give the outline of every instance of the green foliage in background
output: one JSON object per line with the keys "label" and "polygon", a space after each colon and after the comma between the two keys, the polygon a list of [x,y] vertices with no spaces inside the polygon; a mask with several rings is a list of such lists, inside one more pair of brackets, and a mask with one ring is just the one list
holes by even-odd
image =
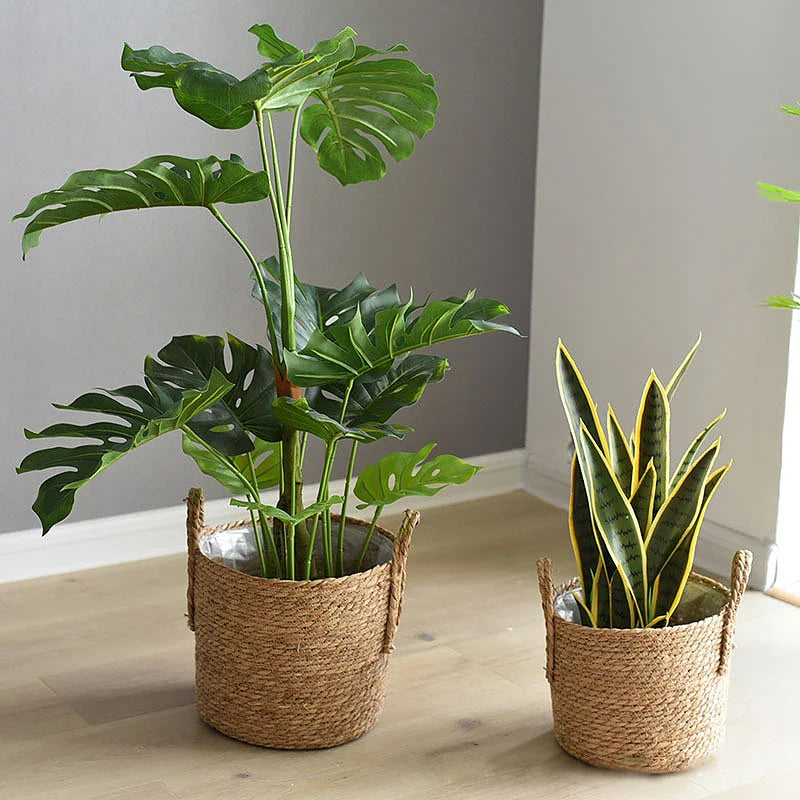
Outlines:
{"label": "green foliage in background", "polygon": [[[769,199],[780,202],[786,202],[795,203],[800,202],[800,191],[789,190],[775,185],[759,182],[758,186],[761,194]],[[764,304],[770,307],[794,310],[800,309],[800,295],[793,293],[789,295],[775,295],[768,298]],[[793,105],[781,105],[781,111],[791,116],[800,116],[800,103]]]}

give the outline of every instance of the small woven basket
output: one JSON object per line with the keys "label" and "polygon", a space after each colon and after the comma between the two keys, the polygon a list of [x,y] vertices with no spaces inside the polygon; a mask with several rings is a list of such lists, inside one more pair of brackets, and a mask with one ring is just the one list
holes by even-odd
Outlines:
{"label": "small woven basket", "polygon": [[555,589],[552,582],[551,560],[542,558],[537,564],[546,628],[546,677],[550,684],[555,736],[562,748],[571,755],[593,766],[663,774],[688,768],[712,756],[719,748],[725,729],[730,662],[737,609],[748,580],[752,558],[750,551],[737,551],[733,560],[730,591],[717,582],[693,573],[690,580],[708,590],[720,592],[727,601],[720,612],[699,621],[658,629],[595,629],[567,621],[554,611],[555,598],[579,586],[577,579]]}
{"label": "small woven basket", "polygon": [[[202,491],[193,488],[188,496],[188,625],[195,632],[196,702],[200,718],[223,734],[252,744],[283,749],[316,749],[339,745],[361,736],[374,725],[383,705],[388,662],[400,615],[410,537],[420,517],[417,511],[408,511],[397,535],[377,526],[376,533],[394,543],[391,561],[345,577],[307,581],[266,579],[239,572],[205,556],[198,545],[200,538],[227,529],[248,527],[247,521],[211,528],[204,527]],[[347,518],[347,524],[367,527],[365,523]]]}

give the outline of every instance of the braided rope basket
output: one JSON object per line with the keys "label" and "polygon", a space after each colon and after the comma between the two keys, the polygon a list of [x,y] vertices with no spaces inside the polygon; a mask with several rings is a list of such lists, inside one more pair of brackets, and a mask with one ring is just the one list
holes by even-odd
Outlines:
{"label": "braided rope basket", "polygon": [[[374,725],[383,705],[389,656],[399,620],[410,539],[420,514],[408,510],[397,535],[376,526],[376,537],[385,537],[393,547],[391,561],[345,577],[305,581],[266,579],[239,572],[207,557],[200,549],[200,538],[224,530],[248,527],[246,521],[206,529],[202,491],[193,488],[188,496],[188,625],[195,632],[196,702],[199,714],[205,722],[226,735],[252,744],[283,749],[318,749],[342,744],[361,736]],[[369,527],[362,521],[346,518],[348,526]]]}
{"label": "braided rope basket", "polygon": [[546,677],[550,684],[555,736],[562,748],[571,755],[594,766],[655,773],[672,772],[688,768],[712,756],[719,748],[725,729],[730,662],[737,609],[748,580],[752,558],[750,551],[737,551],[733,560],[730,591],[715,581],[693,573],[690,580],[702,589],[719,592],[726,601],[720,612],[695,622],[657,629],[595,629],[564,620],[554,609],[555,598],[579,586],[577,579],[554,589],[550,559],[541,559],[537,564],[546,629]]}

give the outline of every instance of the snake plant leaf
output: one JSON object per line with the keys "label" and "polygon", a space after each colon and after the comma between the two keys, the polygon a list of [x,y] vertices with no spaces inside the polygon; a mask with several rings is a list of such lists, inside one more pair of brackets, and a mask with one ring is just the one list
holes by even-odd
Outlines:
{"label": "snake plant leaf", "polygon": [[597,535],[583,477],[580,471],[577,455],[573,455],[571,471],[571,482],[572,490],[570,494],[569,515],[569,527],[570,537],[581,583],[584,598],[589,598],[591,594],[593,570],[596,570],[600,555],[597,540]]}
{"label": "snake plant leaf", "polygon": [[55,407],[101,414],[122,419],[122,423],[101,422],[84,425],[61,423],[50,426],[37,433],[25,430],[27,439],[65,437],[96,440],[92,443],[69,447],[54,447],[36,451],[25,457],[17,469],[18,473],[57,468],[65,469],[43,480],[33,507],[41,522],[44,535],[56,524],[66,518],[73,508],[76,492],[103,471],[128,453],[159,436],[180,429],[205,409],[210,408],[230,391],[231,385],[220,371],[213,370],[203,386],[182,391],[165,384],[149,390],[138,386],[128,386],[103,393],[93,392],[82,395],[70,404]]}
{"label": "snake plant leaf", "polygon": [[386,171],[386,165],[379,145],[398,162],[411,155],[415,147],[414,137],[421,138],[433,128],[439,102],[432,75],[422,72],[416,64],[406,58],[386,57],[408,49],[403,45],[397,45],[385,51],[359,45],[351,59],[336,66],[329,86],[314,93],[315,102],[304,108],[301,126],[301,136],[317,154],[319,165],[345,185],[381,179]]}
{"label": "snake plant leaf", "polygon": [[694,523],[681,540],[664,565],[653,585],[653,609],[656,616],[664,615],[669,619],[675,611],[679,603],[693,566],[696,545],[709,503],[726,473],[730,469],[732,461],[711,474],[705,484],[700,510]]}
{"label": "snake plant leaf", "polygon": [[655,469],[651,460],[648,464],[631,497],[631,505],[636,515],[640,530],[646,539],[652,523],[654,508],[656,477]]}
{"label": "snake plant leaf", "polygon": [[719,451],[720,439],[695,462],[657,513],[649,530],[645,543],[647,558],[648,580],[651,585],[678,544],[696,520],[703,499],[705,484]]}
{"label": "snake plant leaf", "polygon": [[182,446],[183,452],[191,457],[202,472],[215,479],[229,492],[234,495],[244,495],[248,493],[248,487],[239,475],[244,474],[251,481],[249,458],[253,459],[258,490],[268,489],[279,485],[281,473],[281,456],[279,444],[256,439],[253,444],[253,452],[237,456],[216,458],[203,446],[184,434]]}
{"label": "snake plant leaf", "polygon": [[190,335],[176,336],[158,352],[157,359],[148,356],[145,362],[145,375],[150,384],[167,383],[180,389],[195,389],[204,384],[214,370],[224,374],[232,386],[231,390],[217,403],[194,418],[188,427],[216,450],[229,457],[249,452],[253,447],[250,435],[269,442],[280,441],[282,434],[281,424],[272,413],[271,408],[276,396],[275,373],[270,354],[261,345],[253,347],[229,333],[227,342],[230,355],[230,368],[226,364],[225,341],[222,337]]}
{"label": "snake plant leaf", "polygon": [[594,576],[594,580],[592,588],[592,611],[596,627],[601,628],[607,628],[611,626],[610,582],[605,569],[602,559],[598,564]]}
{"label": "snake plant leaf", "polygon": [[22,239],[23,257],[38,244],[42,231],[57,225],[92,216],[101,216],[111,212],[146,208],[184,206],[209,207],[218,203],[234,204],[260,200],[268,195],[268,178],[264,172],[250,172],[237,156],[225,161],[213,155],[199,161],[169,154],[150,157],[124,170],[90,170],[73,173],[60,188],[36,195],[22,212],[15,215],[13,219],[33,217],[25,228]]}
{"label": "snake plant leaf", "polygon": [[692,442],[678,464],[669,486],[669,492],[671,493],[689,469],[704,440],[713,427],[724,418],[727,410],[725,409],[722,413],[705,427]]}
{"label": "snake plant leaf", "polygon": [[[359,306],[372,297],[371,305],[378,304],[379,308],[397,307],[401,305],[395,286],[381,293],[371,286],[362,272],[348,284],[340,290],[295,281],[295,332],[297,347],[303,349],[314,331],[336,323],[349,321]],[[282,340],[282,298],[280,278],[280,260],[273,256],[259,265],[262,278],[266,287],[278,341]],[[260,285],[254,274],[252,296],[263,303]]]}
{"label": "snake plant leaf", "polygon": [[598,533],[608,551],[626,586],[633,596],[640,615],[645,612],[647,596],[647,581],[646,556],[637,518],[626,495],[621,488],[605,455],[598,444],[592,438],[585,423],[581,423],[581,446],[585,453],[590,485],[588,493]]}
{"label": "snake plant leaf", "polygon": [[564,344],[559,338],[556,356],[556,375],[559,392],[584,476],[589,477],[585,474],[580,432],[582,423],[586,425],[589,434],[601,447],[604,454],[609,454],[609,447],[597,413],[597,408],[580,371]]}
{"label": "snake plant leaf", "polygon": [[609,403],[607,416],[608,438],[611,459],[611,463],[621,487],[626,494],[630,495],[633,487],[633,471],[634,467],[633,456],[629,447],[627,437],[623,431],[614,411]]}
{"label": "snake plant leaf", "polygon": [[[373,380],[366,376],[359,379],[352,385],[343,419],[345,424],[351,427],[358,427],[386,422],[401,409],[416,404],[429,384],[442,381],[450,365],[446,358],[430,355],[414,354],[402,358],[388,372]],[[311,387],[307,390],[306,397],[311,407],[335,419],[342,419],[342,406],[347,392],[348,382],[337,382],[321,387]]]}
{"label": "snake plant leaf", "polygon": [[619,569],[614,569],[609,585],[608,593],[610,609],[609,613],[610,627],[623,629],[635,627],[638,621],[633,597],[626,586]]}
{"label": "snake plant leaf", "polygon": [[396,360],[407,354],[439,343],[492,331],[504,331],[519,335],[515,328],[491,320],[509,313],[508,307],[498,301],[474,297],[473,291],[464,298],[450,298],[413,307],[413,299],[399,306],[379,309],[374,315],[374,328],[370,330],[370,322],[364,311],[365,301],[356,308],[351,318],[314,331],[305,347],[298,353],[284,352],[289,378],[296,386],[317,386],[343,380],[354,380],[369,373],[376,377],[387,372]]}
{"label": "snake plant leaf", "polygon": [[347,426],[330,417],[311,408],[306,398],[294,399],[280,396],[273,404],[272,410],[275,418],[290,428],[310,433],[328,444],[343,438],[352,439],[359,442],[370,442],[389,436],[400,439],[404,438],[404,428],[373,422],[361,428]]}
{"label": "snake plant leaf", "polygon": [[670,411],[666,390],[652,371],[644,389],[635,427],[636,448],[634,477],[637,481],[641,479],[648,463],[652,460],[656,475],[656,484],[654,506],[657,510],[663,504],[669,481],[669,445]]}
{"label": "snake plant leaf", "polygon": [[122,68],[130,73],[140,89],[167,88],[171,90],[177,103],[187,112],[218,129],[240,129],[252,120],[256,102],[269,95],[271,87],[270,77],[264,69],[258,69],[242,80],[209,64],[184,53],[175,53],[158,44],[145,49],[135,50],[126,43],[123,48],[121,59]]}
{"label": "snake plant leaf", "polygon": [[267,516],[279,519],[283,522],[296,525],[311,517],[321,513],[335,505],[342,503],[343,499],[340,495],[333,495],[326,500],[318,501],[310,505],[306,506],[297,513],[293,515],[278,507],[253,501],[245,501],[234,498],[229,502],[233,506],[245,508],[250,510],[264,512]]}
{"label": "snake plant leaf", "polygon": [[371,506],[385,506],[404,498],[418,495],[433,496],[447,486],[466,483],[482,468],[471,465],[452,455],[440,455],[423,464],[437,444],[428,444],[416,452],[397,452],[389,454],[378,462],[362,469],[354,489],[355,496],[363,502],[356,507],[361,509]]}
{"label": "snake plant leaf", "polygon": [[671,400],[674,393],[692,361],[702,341],[702,333],[700,333],[697,340],[685,357],[667,384],[665,389],[668,399]]}
{"label": "snake plant leaf", "polygon": [[573,590],[572,594],[578,606],[581,624],[587,627],[598,627],[591,610],[582,597],[578,592]]}

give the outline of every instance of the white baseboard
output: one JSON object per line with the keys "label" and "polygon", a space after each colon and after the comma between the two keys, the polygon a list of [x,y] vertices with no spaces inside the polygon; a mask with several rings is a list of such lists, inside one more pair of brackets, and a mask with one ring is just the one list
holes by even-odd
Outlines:
{"label": "white baseboard", "polygon": [[[777,571],[778,548],[775,543],[759,539],[717,523],[710,519],[706,519],[698,543],[695,559],[696,565],[702,570],[708,571],[720,576],[730,575],[732,555],[739,549],[747,549],[753,551],[753,565],[749,585],[753,589],[767,590],[775,583]],[[534,454],[528,454],[523,476],[523,488],[546,502],[563,509],[569,509],[570,479],[566,471],[559,473]]]}
{"label": "white baseboard", "polygon": [[[0,583],[63,573],[184,552],[186,548],[185,505],[171,507],[78,522],[62,523],[44,538],[38,529],[0,534]],[[526,455],[524,450],[513,450],[466,459],[471,463],[484,468],[467,484],[447,488],[433,497],[416,497],[387,508],[387,514],[411,506],[422,509],[472,500],[504,493],[521,488]],[[207,501],[205,517],[208,523],[214,525],[242,518],[246,513],[240,508],[231,507],[227,499]],[[331,482],[331,493],[343,494],[344,480]],[[317,485],[306,486],[307,502],[316,498]],[[275,498],[264,496],[265,502],[275,502]]]}

